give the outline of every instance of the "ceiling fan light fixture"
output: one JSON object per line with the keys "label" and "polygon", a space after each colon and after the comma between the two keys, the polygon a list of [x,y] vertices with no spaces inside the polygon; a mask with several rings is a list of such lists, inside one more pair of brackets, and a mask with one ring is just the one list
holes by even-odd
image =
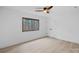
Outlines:
{"label": "ceiling fan light fixture", "polygon": [[49,13],[49,11],[47,10],[42,11],[45,13]]}
{"label": "ceiling fan light fixture", "polygon": [[47,13],[47,10],[42,11],[46,13]]}

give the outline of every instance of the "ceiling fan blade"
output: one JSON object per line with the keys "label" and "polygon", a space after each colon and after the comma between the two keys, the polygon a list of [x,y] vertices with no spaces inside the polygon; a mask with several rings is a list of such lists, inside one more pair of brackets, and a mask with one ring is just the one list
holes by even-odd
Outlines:
{"label": "ceiling fan blade", "polygon": [[51,6],[47,8],[48,10],[54,7],[52,6]]}
{"label": "ceiling fan blade", "polygon": [[37,12],[42,12],[44,10],[34,10]]}

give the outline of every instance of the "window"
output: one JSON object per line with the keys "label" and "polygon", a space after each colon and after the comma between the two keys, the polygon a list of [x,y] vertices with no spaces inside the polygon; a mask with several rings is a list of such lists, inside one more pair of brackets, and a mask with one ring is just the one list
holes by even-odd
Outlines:
{"label": "window", "polygon": [[22,17],[22,32],[31,31],[35,31],[39,30],[39,20],[37,19],[28,18]]}

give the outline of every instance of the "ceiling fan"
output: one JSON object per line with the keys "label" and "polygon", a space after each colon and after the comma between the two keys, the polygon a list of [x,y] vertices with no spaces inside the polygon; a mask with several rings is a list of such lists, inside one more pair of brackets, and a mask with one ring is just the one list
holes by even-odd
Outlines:
{"label": "ceiling fan", "polygon": [[44,12],[48,14],[50,11],[51,8],[52,10],[53,6],[46,6],[46,7],[34,10],[37,12]]}

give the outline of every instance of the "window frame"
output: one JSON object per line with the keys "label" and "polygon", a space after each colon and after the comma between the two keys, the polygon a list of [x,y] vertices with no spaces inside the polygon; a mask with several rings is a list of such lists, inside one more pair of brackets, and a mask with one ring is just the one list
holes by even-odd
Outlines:
{"label": "window frame", "polygon": [[[31,18],[22,17],[22,32],[34,31],[38,31],[39,29],[39,19],[35,19]],[[27,23],[26,24],[26,22],[27,22]],[[36,23],[35,24],[35,22],[36,22]],[[37,24],[37,25],[36,26],[36,24]]]}

